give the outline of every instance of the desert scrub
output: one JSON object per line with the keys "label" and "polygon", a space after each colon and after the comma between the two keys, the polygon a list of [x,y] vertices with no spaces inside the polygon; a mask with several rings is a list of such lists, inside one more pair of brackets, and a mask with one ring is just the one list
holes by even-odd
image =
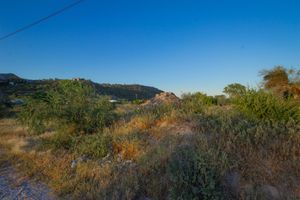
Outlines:
{"label": "desert scrub", "polygon": [[107,155],[111,149],[111,138],[108,136],[100,134],[95,134],[97,135],[89,135],[83,136],[77,139],[76,142],[74,149],[74,152],[78,155],[83,156],[81,155],[87,156],[87,157],[96,159],[97,158],[101,158]]}
{"label": "desert scrub", "polygon": [[182,111],[185,113],[194,114],[198,114],[202,113],[205,109],[205,108],[210,106],[214,104],[215,102],[214,98],[206,95],[199,92],[192,94],[184,94],[182,97],[181,111]]}
{"label": "desert scrub", "polygon": [[220,181],[220,176],[218,169],[211,161],[209,152],[202,152],[187,146],[178,148],[176,152],[171,156],[171,160],[168,168],[168,172],[170,176],[172,182],[169,195],[170,199],[208,199],[222,199],[222,189]]}
{"label": "desert scrub", "polygon": [[145,115],[150,116],[155,120],[163,118],[170,115],[172,111],[176,108],[175,105],[169,104],[160,104],[162,105],[157,105],[147,106],[140,109],[136,110],[136,114],[137,116],[141,116]]}
{"label": "desert scrub", "polygon": [[34,135],[38,135],[44,132],[45,131],[50,118],[50,114],[48,110],[48,103],[45,101],[34,97],[32,98],[27,98],[26,100],[26,104],[22,106],[22,107],[18,115],[18,121],[23,125],[27,127],[30,134]]}
{"label": "desert scrub", "polygon": [[300,104],[294,100],[290,99],[286,99],[280,98],[270,93],[268,93],[262,90],[257,91],[253,89],[249,89],[244,95],[242,95],[234,100],[234,104],[236,105],[236,108],[250,118],[265,121],[270,121],[287,122],[291,119],[298,123],[300,122]]}
{"label": "desert scrub", "polygon": [[[199,135],[204,135],[208,138],[209,149],[214,149],[223,152],[228,161],[227,167],[225,166],[220,174],[222,174],[228,169],[234,169],[240,172],[243,181],[250,183],[256,186],[268,183],[269,184],[280,185],[283,187],[290,185],[297,187],[291,180],[300,173],[299,163],[300,153],[299,149],[300,145],[299,126],[296,122],[291,119],[287,122],[271,121],[253,120],[234,109],[226,110],[219,110],[207,116],[198,116],[198,126],[197,131]],[[211,154],[210,160],[216,160],[211,163],[216,163],[223,155],[222,154]],[[290,188],[284,188],[288,191]],[[207,145],[199,145],[204,147]],[[223,166],[219,164],[216,166]],[[284,195],[290,195],[285,193]]]}
{"label": "desert scrub", "polygon": [[88,158],[95,159],[101,158],[107,155],[111,150],[111,143],[112,145],[111,137],[105,134],[100,133],[94,134],[80,135],[76,136],[69,133],[58,132],[51,137],[45,139],[41,139],[41,142],[39,148],[40,150],[47,149],[51,149],[55,151],[60,150],[64,150],[69,152],[78,156],[87,156]]}
{"label": "desert scrub", "polygon": [[50,124],[57,130],[63,130],[69,127],[72,127],[74,133],[91,133],[103,130],[104,127],[110,125],[113,121],[115,116],[113,112],[114,108],[114,105],[110,103],[108,97],[98,96],[93,87],[87,83],[78,81],[67,81],[59,81],[55,87],[42,95],[36,95],[27,99],[26,104],[21,110],[19,116],[20,122],[24,125],[28,126],[31,133],[38,134],[44,132],[46,127]]}

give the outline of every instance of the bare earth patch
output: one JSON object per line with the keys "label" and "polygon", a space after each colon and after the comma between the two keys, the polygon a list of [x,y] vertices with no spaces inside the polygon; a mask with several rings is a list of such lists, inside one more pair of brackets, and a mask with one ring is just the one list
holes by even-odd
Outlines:
{"label": "bare earth patch", "polygon": [[[3,161],[0,165],[0,198],[1,200],[8,199],[6,200],[14,199],[43,200],[52,200],[57,199],[46,185],[40,182],[35,181],[31,181],[29,178],[25,177],[18,173],[14,167],[8,162]],[[0,150],[0,156],[4,156],[3,155]]]}

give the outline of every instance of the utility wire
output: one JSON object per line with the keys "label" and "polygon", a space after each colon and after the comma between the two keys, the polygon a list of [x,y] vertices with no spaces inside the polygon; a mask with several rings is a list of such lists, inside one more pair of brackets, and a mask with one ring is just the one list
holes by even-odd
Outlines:
{"label": "utility wire", "polygon": [[86,0],[78,0],[74,2],[52,13],[51,13],[48,15],[31,23],[20,28],[3,36],[0,37],[0,41],[4,40],[17,34],[33,27],[34,26],[39,24],[53,17],[58,15],[71,8],[81,3]]}

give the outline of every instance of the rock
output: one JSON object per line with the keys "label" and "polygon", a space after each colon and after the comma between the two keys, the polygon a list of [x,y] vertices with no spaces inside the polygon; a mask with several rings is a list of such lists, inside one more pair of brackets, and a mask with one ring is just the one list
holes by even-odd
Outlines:
{"label": "rock", "polygon": [[76,167],[78,163],[87,162],[89,160],[90,160],[87,156],[83,155],[85,156],[82,156],[76,159],[71,162],[71,168],[75,168]]}
{"label": "rock", "polygon": [[79,162],[87,162],[89,160],[88,156],[84,156],[86,155],[80,157],[76,160]]}
{"label": "rock", "polygon": [[71,167],[72,169],[76,168],[77,164],[77,161],[75,160],[74,159],[71,163]]}
{"label": "rock", "polygon": [[13,105],[23,105],[25,103],[24,100],[20,99],[12,99],[14,100],[10,100],[10,104]]}
{"label": "rock", "polygon": [[122,155],[120,154],[118,154],[116,160],[119,164],[120,161],[121,163],[123,159],[122,160]]}
{"label": "rock", "polygon": [[269,185],[263,185],[260,189],[260,194],[262,199],[271,200],[280,200],[281,198],[280,194],[276,187]]}
{"label": "rock", "polygon": [[231,171],[231,172],[226,173],[224,177],[223,183],[226,188],[228,188],[230,193],[235,196],[238,196],[240,191],[240,180],[241,178],[239,173],[235,171]]}
{"label": "rock", "polygon": [[125,160],[121,162],[117,165],[117,167],[120,171],[121,170],[133,168],[135,168],[137,165],[134,161],[130,160]]}
{"label": "rock", "polygon": [[164,104],[178,104],[180,103],[180,99],[173,93],[167,92],[163,92],[159,94],[158,94],[153,98],[145,102],[142,106],[154,106]]}
{"label": "rock", "polygon": [[107,155],[100,160],[98,162],[99,165],[101,166],[107,163],[111,163],[111,159],[110,161],[111,157],[111,155],[109,152]]}

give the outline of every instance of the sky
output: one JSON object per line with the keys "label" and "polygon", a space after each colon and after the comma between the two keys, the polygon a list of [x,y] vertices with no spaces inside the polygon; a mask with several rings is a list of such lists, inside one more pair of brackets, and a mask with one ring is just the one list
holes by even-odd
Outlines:
{"label": "sky", "polygon": [[[32,79],[65,78],[81,77],[102,83],[140,84],[152,86],[179,94],[183,92],[193,92],[200,91],[212,95],[220,94],[226,85],[237,82],[249,86],[257,86],[260,82],[259,72],[263,69],[269,69],[277,65],[299,69],[300,65],[300,1],[284,0],[279,1],[275,0],[193,0],[87,0],[71,9],[32,28],[0,42],[0,73],[14,73],[24,78]],[[49,14],[73,2],[75,0],[0,0],[0,37]]]}

